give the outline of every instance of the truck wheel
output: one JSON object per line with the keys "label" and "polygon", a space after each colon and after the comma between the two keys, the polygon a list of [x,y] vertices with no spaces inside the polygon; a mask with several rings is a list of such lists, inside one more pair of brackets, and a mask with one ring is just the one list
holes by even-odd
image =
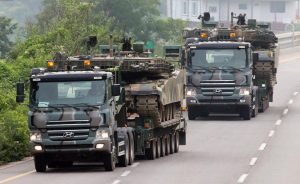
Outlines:
{"label": "truck wheel", "polygon": [[106,155],[104,159],[104,167],[106,171],[113,171],[115,168],[115,163],[116,165],[115,160],[115,151],[114,151],[111,153]]}
{"label": "truck wheel", "polygon": [[252,117],[256,117],[258,113],[258,102],[256,101],[255,100],[254,109],[252,109]]}
{"label": "truck wheel", "polygon": [[175,148],[175,134],[171,134],[169,135],[170,137],[170,154],[173,154],[175,151],[174,152]]}
{"label": "truck wheel", "polygon": [[129,162],[129,159],[130,155],[129,157],[130,152],[129,143],[129,139],[127,133],[125,133],[124,138],[124,145],[125,143],[124,147],[125,145],[124,155],[120,156],[119,159],[120,162],[118,163],[123,167],[127,167]]}
{"label": "truck wheel", "polygon": [[34,160],[35,168],[37,172],[45,172],[46,170],[46,166],[47,166],[45,157],[42,155],[36,155],[38,156],[34,156]]}
{"label": "truck wheel", "polygon": [[161,155],[161,141],[159,137],[156,142],[156,158],[159,158]]}
{"label": "truck wheel", "polygon": [[176,131],[175,136],[175,145],[174,149],[175,147],[174,152],[177,153],[179,152],[179,132]]}
{"label": "truck wheel", "polygon": [[165,146],[165,150],[166,150],[165,154],[168,155],[170,154],[170,136],[167,134],[165,138],[166,145]]}
{"label": "truck wheel", "polygon": [[197,116],[196,115],[192,109],[189,109],[188,112],[188,119],[191,120],[195,120]]}
{"label": "truck wheel", "polygon": [[135,152],[134,137],[132,131],[129,131],[129,148],[130,146],[129,153],[129,163],[128,163],[129,165],[133,164],[133,163],[135,159]]}
{"label": "truck wheel", "polygon": [[154,160],[156,157],[156,143],[153,139],[150,143],[150,148],[147,148],[146,151],[146,157],[150,160]]}
{"label": "truck wheel", "polygon": [[244,110],[243,111],[241,114],[241,116],[242,116],[244,120],[250,120],[251,119],[252,111],[251,107],[248,107]]}
{"label": "truck wheel", "polygon": [[158,140],[161,142],[161,157],[164,157],[166,152],[165,149],[166,145],[165,138],[163,137]]}

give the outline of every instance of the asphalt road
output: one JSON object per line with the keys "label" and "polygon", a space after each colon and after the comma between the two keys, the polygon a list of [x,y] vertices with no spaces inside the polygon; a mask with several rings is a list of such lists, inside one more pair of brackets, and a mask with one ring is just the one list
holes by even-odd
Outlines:
{"label": "asphalt road", "polygon": [[98,184],[200,184],[233,184],[237,183],[258,184],[300,184],[300,178],[297,173],[300,169],[300,113],[300,60],[300,48],[282,50],[281,61],[278,76],[278,84],[275,89],[274,101],[266,112],[249,121],[244,121],[237,117],[213,117],[205,119],[199,119],[195,121],[188,121],[188,145],[180,147],[180,152],[175,154],[152,161],[144,160],[137,160],[134,165],[124,168],[118,168],[113,172],[105,172],[101,167],[85,166],[78,166],[71,168],[50,170],[46,173],[37,173],[34,171],[33,162],[30,158],[23,161],[0,167],[0,184],[6,183],[15,184],[49,184],[77,184],[81,183]]}

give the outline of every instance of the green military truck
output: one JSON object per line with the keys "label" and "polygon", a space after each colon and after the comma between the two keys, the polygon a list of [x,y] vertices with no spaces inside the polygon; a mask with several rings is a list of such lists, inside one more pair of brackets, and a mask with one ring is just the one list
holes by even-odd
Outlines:
{"label": "green military truck", "polygon": [[273,32],[269,31],[265,25],[256,25],[256,20],[249,20],[248,25],[244,25],[245,17],[240,14],[238,24],[229,28],[219,27],[213,23],[206,23],[209,19],[209,14],[204,14],[202,28],[188,29],[184,30],[184,36],[186,43],[183,48],[183,64],[187,70],[187,77],[186,100],[188,111],[188,116],[191,121],[198,117],[206,117],[211,113],[221,113],[219,114],[229,113],[238,114],[246,120],[250,120],[251,118],[256,116],[259,111],[262,112],[268,108],[269,104],[273,99],[273,88],[276,83],[276,76],[278,65],[278,50],[277,39]]}
{"label": "green military truck", "polygon": [[[134,45],[138,51],[115,51],[110,46],[109,53],[103,53],[93,56],[81,56],[65,57],[61,54],[57,54],[53,60],[47,62],[47,68],[34,68],[31,72],[29,82],[29,103],[28,122],[30,134],[31,153],[34,157],[35,168],[37,172],[45,172],[47,168],[52,168],[72,166],[74,162],[102,162],[106,171],[113,171],[116,165],[125,166],[132,164],[136,156],[145,156],[149,159],[153,159],[178,152],[180,146],[186,144],[186,123],[181,111],[181,102],[184,97],[184,70],[176,69],[164,58],[151,58],[145,53],[141,44]],[[20,82],[17,85],[17,102],[24,102],[24,83]]]}

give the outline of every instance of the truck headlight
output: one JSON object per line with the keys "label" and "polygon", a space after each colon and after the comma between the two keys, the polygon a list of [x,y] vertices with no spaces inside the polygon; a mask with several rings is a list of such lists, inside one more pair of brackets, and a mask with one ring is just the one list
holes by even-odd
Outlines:
{"label": "truck headlight", "polygon": [[240,95],[246,96],[244,95],[250,95],[250,89],[248,88],[240,88]]}
{"label": "truck headlight", "polygon": [[188,88],[186,91],[186,96],[189,97],[195,97],[196,95],[196,89],[194,88]]}
{"label": "truck headlight", "polygon": [[105,139],[109,138],[109,134],[108,130],[97,130],[96,133],[96,139]]}
{"label": "truck headlight", "polygon": [[30,135],[30,141],[41,141],[42,140],[42,136],[40,132],[31,132]]}

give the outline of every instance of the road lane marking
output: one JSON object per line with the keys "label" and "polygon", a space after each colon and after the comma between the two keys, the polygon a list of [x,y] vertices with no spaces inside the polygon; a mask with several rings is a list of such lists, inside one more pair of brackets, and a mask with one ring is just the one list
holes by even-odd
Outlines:
{"label": "road lane marking", "polygon": [[289,103],[290,105],[293,104],[293,103],[294,102],[292,98],[290,101],[289,99]]}
{"label": "road lane marking", "polygon": [[294,92],[294,96],[298,95],[298,92]]}
{"label": "road lane marking", "polygon": [[258,150],[261,151],[263,151],[267,145],[266,143],[262,143],[259,148]]}
{"label": "road lane marking", "polygon": [[275,124],[276,125],[278,126],[281,125],[282,121],[281,119],[279,120],[277,120]]}
{"label": "road lane marking", "polygon": [[276,131],[272,130],[270,131],[268,136],[270,137],[274,137],[272,136],[276,133],[274,132]]}
{"label": "road lane marking", "polygon": [[117,184],[121,182],[120,180],[116,180],[111,184]]}
{"label": "road lane marking", "polygon": [[0,181],[0,184],[3,184],[9,182],[13,180],[15,180],[22,177],[29,175],[37,171],[33,170],[22,174],[21,174],[8,178]]}
{"label": "road lane marking", "polygon": [[289,109],[287,108],[286,108],[283,113],[283,115],[286,115],[288,113]]}
{"label": "road lane marking", "polygon": [[120,175],[123,177],[129,176],[128,175],[132,172],[130,171],[129,170],[124,172]]}
{"label": "road lane marking", "polygon": [[248,175],[249,174],[244,174],[242,175],[241,175],[237,182],[240,183],[244,183]]}
{"label": "road lane marking", "polygon": [[139,162],[135,162],[131,167],[133,167],[133,168],[138,166],[140,163]]}
{"label": "road lane marking", "polygon": [[257,157],[253,157],[250,162],[249,164],[250,166],[254,166],[256,163],[258,159]]}

